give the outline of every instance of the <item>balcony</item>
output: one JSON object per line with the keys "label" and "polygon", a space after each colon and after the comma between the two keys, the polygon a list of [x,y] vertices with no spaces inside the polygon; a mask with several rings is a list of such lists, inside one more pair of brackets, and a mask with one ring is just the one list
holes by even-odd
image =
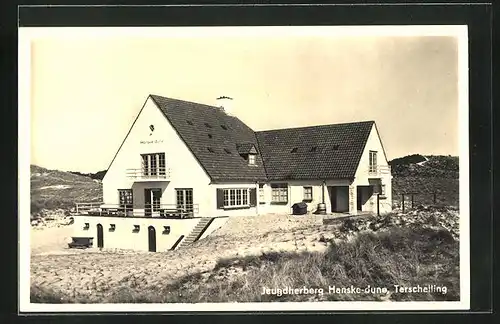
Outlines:
{"label": "balcony", "polygon": [[178,218],[176,219],[192,218],[199,213],[199,208],[198,204],[156,204],[134,205],[107,204],[99,203],[76,203],[76,215],[85,216],[117,217],[143,217],[166,218]]}
{"label": "balcony", "polygon": [[391,167],[388,165],[370,165],[368,168],[368,176],[372,178],[379,178],[391,174]]}
{"label": "balcony", "polygon": [[142,182],[151,181],[170,181],[170,168],[162,167],[156,168],[150,168],[128,169],[126,171],[126,176],[131,179],[137,182],[144,181]]}

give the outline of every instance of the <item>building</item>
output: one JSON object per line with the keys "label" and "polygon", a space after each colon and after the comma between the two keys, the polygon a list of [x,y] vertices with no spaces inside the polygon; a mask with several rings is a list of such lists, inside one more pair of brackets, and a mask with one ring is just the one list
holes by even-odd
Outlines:
{"label": "building", "polygon": [[[308,211],[315,212],[321,203],[329,213],[387,212],[391,211],[391,173],[375,121],[370,121],[262,131],[254,131],[230,112],[231,97],[219,97],[220,105],[212,106],[158,96],[150,94],[114,157],[103,180],[103,204],[92,215],[84,215],[84,228],[98,221],[100,225],[101,245],[104,225],[112,232],[118,232],[116,222],[125,222],[127,228],[140,231],[145,227],[154,232],[169,233],[168,243],[162,244],[162,249],[171,248],[181,235],[195,240],[219,226],[230,216],[260,215],[270,213],[290,213],[293,203],[307,202]],[[80,214],[86,214],[90,209],[80,205]],[[115,247],[122,247],[126,244],[117,239]],[[191,234],[196,226],[202,230]],[[159,239],[155,238],[155,250]],[[148,242],[151,251],[151,236]],[[170,226],[175,223],[175,230]]]}

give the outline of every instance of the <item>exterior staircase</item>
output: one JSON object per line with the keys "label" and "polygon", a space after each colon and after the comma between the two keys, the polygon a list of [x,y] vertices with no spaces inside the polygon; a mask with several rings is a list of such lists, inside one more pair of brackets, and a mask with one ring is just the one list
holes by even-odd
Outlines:
{"label": "exterior staircase", "polygon": [[177,248],[178,248],[189,245],[195,242],[202,236],[205,231],[210,225],[214,219],[215,218],[211,218],[207,217],[205,218],[201,218],[197,225],[195,227],[190,233],[187,237],[186,237],[179,243]]}

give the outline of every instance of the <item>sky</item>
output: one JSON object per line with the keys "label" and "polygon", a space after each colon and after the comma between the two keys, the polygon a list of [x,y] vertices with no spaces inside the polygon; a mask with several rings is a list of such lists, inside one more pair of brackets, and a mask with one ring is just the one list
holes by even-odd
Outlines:
{"label": "sky", "polygon": [[212,105],[216,103],[216,98],[223,95],[233,97],[232,112],[254,130],[261,130],[367,120],[375,120],[389,160],[410,154],[459,155],[458,100],[458,42],[455,36],[438,36],[343,35],[339,33],[283,33],[274,35],[271,30],[263,35],[219,34],[215,31],[201,34],[151,36],[79,37],[39,37],[31,41],[30,121],[31,125],[31,163],[51,169],[94,172],[107,168],[149,93]]}

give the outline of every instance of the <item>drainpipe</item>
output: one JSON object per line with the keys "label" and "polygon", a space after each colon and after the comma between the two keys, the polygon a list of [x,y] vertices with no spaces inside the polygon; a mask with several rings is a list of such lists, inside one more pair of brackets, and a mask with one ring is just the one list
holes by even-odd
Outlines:
{"label": "drainpipe", "polygon": [[325,204],[325,188],[326,182],[327,181],[323,180],[322,187],[322,203]]}
{"label": "drainpipe", "polygon": [[255,183],[256,189],[256,213],[258,217],[259,214],[259,203],[260,205],[259,196],[259,183],[257,182]]}

